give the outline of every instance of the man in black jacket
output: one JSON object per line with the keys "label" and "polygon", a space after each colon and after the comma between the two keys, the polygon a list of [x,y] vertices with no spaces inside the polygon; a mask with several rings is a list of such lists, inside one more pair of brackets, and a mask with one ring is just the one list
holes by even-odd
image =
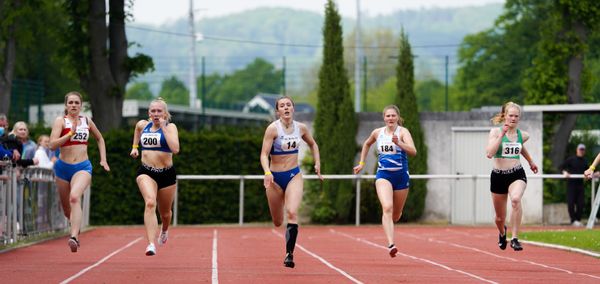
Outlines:
{"label": "man in black jacket", "polygon": [[[582,226],[581,222],[580,222],[584,205],[584,188],[583,179],[576,178],[578,179],[567,179],[567,196],[568,210],[572,226]],[[586,146],[583,144],[578,144],[576,151],[576,155],[572,156],[565,160],[562,166],[561,165],[563,175],[568,178],[572,174],[583,174],[588,167],[588,164],[585,158],[585,154]]]}

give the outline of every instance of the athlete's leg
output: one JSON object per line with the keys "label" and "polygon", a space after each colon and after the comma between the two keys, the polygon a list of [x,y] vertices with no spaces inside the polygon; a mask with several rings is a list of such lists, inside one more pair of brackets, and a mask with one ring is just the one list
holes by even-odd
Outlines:
{"label": "athlete's leg", "polygon": [[268,201],[269,208],[273,223],[277,227],[281,226],[283,222],[283,218],[284,198],[285,193],[283,191],[276,183],[272,183],[270,187],[265,190]]}
{"label": "athlete's leg", "polygon": [[73,175],[70,185],[69,201],[71,210],[70,215],[71,229],[71,236],[77,238],[81,227],[82,215],[81,198],[85,190],[90,186],[91,182],[91,176],[89,172],[85,171],[79,171]]}
{"label": "athlete's leg", "polygon": [[154,243],[154,239],[157,234],[158,222],[156,217],[157,197],[157,185],[155,181],[147,175],[143,174],[137,177],[136,179],[140,192],[142,195],[145,203],[144,216],[144,223],[146,230],[146,236],[149,243]]}
{"label": "athlete's leg", "polygon": [[394,223],[393,219],[394,203],[394,199],[392,185],[389,181],[385,179],[380,178],[376,180],[376,187],[377,195],[382,207],[382,225],[389,245],[394,244]]}
{"label": "athlete's leg", "polygon": [[162,231],[167,231],[171,223],[172,213],[172,206],[174,199],[176,188],[176,184],[160,189],[157,194],[158,208],[160,215],[162,223]]}
{"label": "athlete's leg", "polygon": [[303,180],[301,174],[296,174],[288,184],[285,194],[285,211],[288,223],[298,224],[298,210],[302,200],[303,192]]}
{"label": "athlete's leg", "polygon": [[70,183],[64,180],[57,177],[56,178],[56,184],[60,199],[61,206],[63,210],[63,214],[64,214],[66,218],[70,220],[71,209],[69,200],[70,190]]}
{"label": "athlete's leg", "polygon": [[511,215],[512,234],[512,238],[518,238],[518,235],[521,223],[522,215],[522,203],[521,201],[526,187],[526,183],[522,180],[515,180],[509,187],[509,194],[512,208]]}
{"label": "athlete's leg", "polygon": [[508,195],[504,194],[492,193],[492,198],[493,204],[495,211],[495,223],[500,233],[500,234],[505,235],[506,233],[504,227],[506,223],[506,207]]}
{"label": "athlete's leg", "polygon": [[408,194],[409,190],[407,187],[406,189],[398,190],[394,190],[393,193],[393,220],[394,222],[398,222],[401,218],[404,206],[407,199]]}

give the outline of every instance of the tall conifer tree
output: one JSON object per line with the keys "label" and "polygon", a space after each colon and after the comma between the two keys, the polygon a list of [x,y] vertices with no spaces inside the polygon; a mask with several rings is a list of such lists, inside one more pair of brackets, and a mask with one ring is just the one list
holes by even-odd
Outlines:
{"label": "tall conifer tree", "polygon": [[[315,122],[315,136],[321,152],[321,171],[325,174],[351,174],[353,165],[356,148],[355,140],[357,124],[350,93],[350,89],[346,70],[344,66],[343,55],[344,51],[341,22],[341,18],[334,1],[328,0],[326,5],[325,18],[323,30],[323,60],[319,74],[318,98]],[[333,210],[318,210],[322,212],[332,212],[331,216],[321,216],[314,221],[326,222],[330,221],[345,222],[350,221],[351,205],[354,194],[353,186],[351,181],[326,181],[323,186],[323,192],[319,206],[330,206]]]}
{"label": "tall conifer tree", "polygon": [[[413,157],[409,157],[409,172],[412,174],[425,174],[427,171],[427,149],[425,144],[423,131],[421,127],[418,107],[414,89],[414,69],[413,56],[408,38],[403,28],[400,37],[400,47],[397,66],[396,70],[397,74],[397,95],[395,99],[395,103],[399,108],[401,117],[404,118],[404,125],[410,132],[417,150],[417,156]],[[425,197],[427,192],[426,183],[424,180],[413,180],[410,181],[410,192],[402,216],[402,220],[417,220],[423,213]]]}

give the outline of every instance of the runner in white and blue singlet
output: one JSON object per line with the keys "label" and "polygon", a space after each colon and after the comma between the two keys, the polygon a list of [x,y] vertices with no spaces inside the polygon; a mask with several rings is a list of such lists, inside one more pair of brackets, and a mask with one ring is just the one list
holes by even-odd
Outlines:
{"label": "runner in white and blue singlet", "polygon": [[264,184],[273,223],[278,227],[283,223],[284,207],[288,222],[286,229],[286,254],[283,266],[293,268],[295,265],[293,256],[298,230],[298,209],[302,201],[303,189],[303,181],[298,164],[298,151],[301,141],[305,142],[312,151],[315,171],[322,181],[320,171],[320,156],[318,146],[305,124],[293,120],[294,104],[290,97],[284,96],[277,99],[275,103],[276,113],[279,119],[271,123],[267,128],[264,135],[260,158],[261,165],[265,173]]}
{"label": "runner in white and blue singlet", "polygon": [[411,135],[408,129],[402,127],[403,120],[400,116],[399,109],[393,105],[389,105],[384,108],[383,113],[383,118],[386,125],[385,127],[375,129],[363,143],[359,165],[353,168],[356,175],[363,169],[367,155],[372,144],[376,143],[378,154],[378,167],[376,175],[376,188],[378,197],[382,207],[382,225],[388,242],[389,254],[391,257],[395,257],[398,251],[394,243],[394,223],[400,220],[405,202],[408,195],[409,181],[408,163],[407,155],[415,156],[417,152]]}

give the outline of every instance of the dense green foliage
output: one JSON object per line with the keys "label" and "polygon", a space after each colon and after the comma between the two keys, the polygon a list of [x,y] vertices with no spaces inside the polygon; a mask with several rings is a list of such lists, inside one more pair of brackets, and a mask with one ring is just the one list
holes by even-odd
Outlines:
{"label": "dense green foliage", "polygon": [[282,76],[283,70],[276,70],[274,65],[262,58],[257,58],[242,69],[234,72],[230,75],[222,75],[214,74],[208,77],[210,79],[206,87],[206,97],[207,101],[222,104],[245,103],[258,93],[265,93],[278,94],[281,90]]}
{"label": "dense green foliage", "polygon": [[[328,0],[325,11],[325,21],[323,29],[323,60],[319,74],[319,80],[317,110],[314,123],[315,137],[321,151],[321,172],[325,174],[351,174],[357,147],[355,140],[357,128],[357,124],[350,94],[350,89],[347,74],[344,65],[343,55],[341,19],[334,1]],[[312,217],[314,222],[327,223],[332,221],[341,222],[351,222],[351,203],[354,196],[352,182],[347,180],[340,181],[330,181],[323,184],[323,191],[317,203],[320,210],[313,211]]]}
{"label": "dense green foliage", "polygon": [[[144,203],[135,182],[135,174],[141,161],[129,157],[132,135],[132,130],[126,130],[113,130],[104,134],[107,147],[107,158],[112,171],[106,173],[98,164],[98,152],[95,143],[91,143],[89,150],[90,158],[94,166],[91,199],[91,224],[96,225],[119,224],[143,224]],[[181,152],[173,158],[178,175],[262,174],[262,170],[258,161],[258,157],[262,143],[262,129],[236,129],[215,130],[208,132],[191,133],[180,130]],[[219,223],[223,222],[234,223],[238,221],[239,181],[178,181],[179,224]],[[266,221],[270,219],[262,180],[245,181],[245,222]]]}
{"label": "dense green foliage", "polygon": [[145,100],[152,100],[154,97],[147,82],[138,82],[130,85],[127,90],[125,97],[126,99]]}
{"label": "dense green foliage", "polygon": [[182,105],[189,106],[189,92],[184,82],[180,81],[176,76],[172,76],[162,82],[161,89],[159,93],[159,97],[161,97],[171,104]]}
{"label": "dense green foliage", "polygon": [[[427,148],[424,137],[424,132],[421,127],[419,115],[419,110],[414,90],[414,74],[413,55],[407,35],[402,31],[400,38],[400,47],[396,71],[397,82],[396,86],[397,90],[394,104],[400,108],[400,115],[404,120],[403,126],[407,128],[410,132],[417,150],[417,155],[414,157],[408,157],[409,161],[409,172],[412,174],[427,174]],[[427,193],[426,180],[411,180],[410,190],[402,216],[402,220],[414,221],[419,219],[423,213],[425,200]]]}

